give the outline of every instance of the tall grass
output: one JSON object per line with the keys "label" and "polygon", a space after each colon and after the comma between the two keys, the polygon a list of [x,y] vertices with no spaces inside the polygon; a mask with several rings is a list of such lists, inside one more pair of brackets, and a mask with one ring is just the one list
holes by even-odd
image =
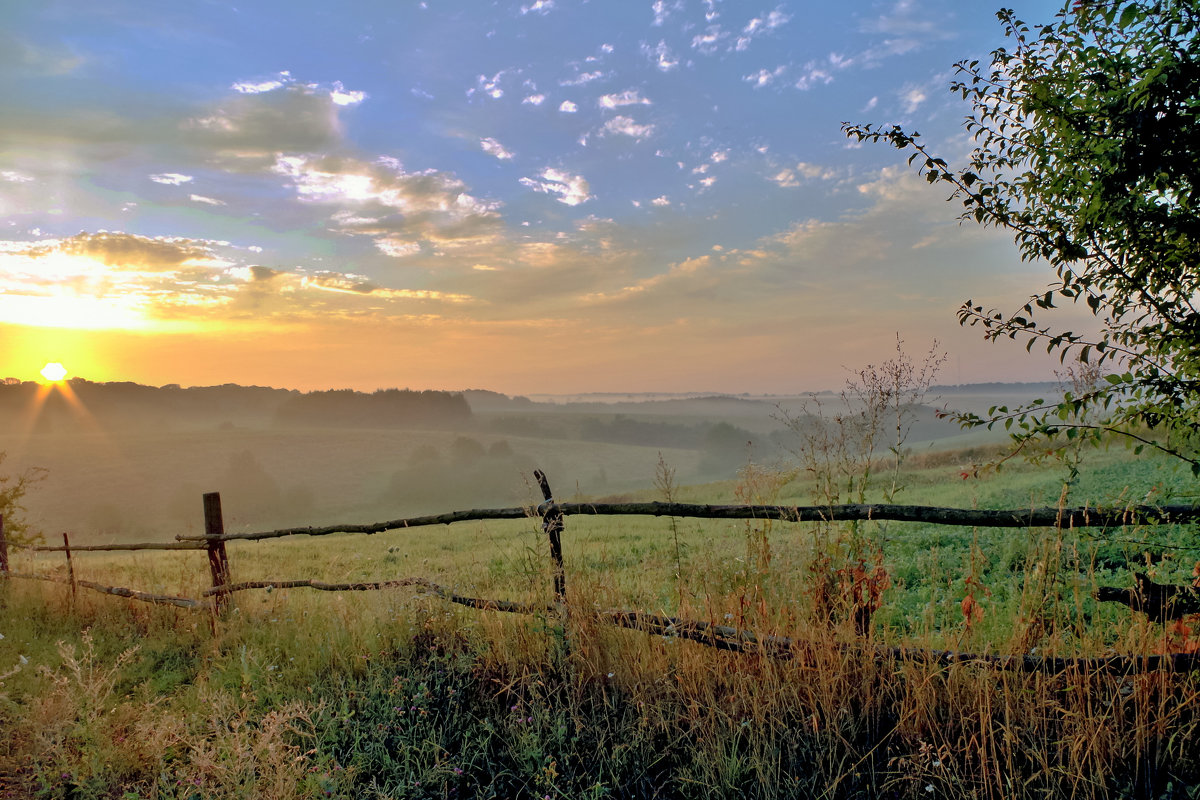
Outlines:
{"label": "tall grass", "polygon": [[[1079,670],[1058,674],[1007,672],[982,663],[943,665],[917,658],[879,657],[876,645],[899,644],[996,652],[1090,655],[1170,649],[1168,633],[1120,610],[1101,610],[1090,598],[1089,542],[1066,531],[1031,531],[1012,570],[967,537],[962,561],[947,560],[921,584],[881,587],[875,600],[862,584],[899,571],[885,558],[856,573],[830,558],[877,531],[674,521],[614,524],[572,517],[567,538],[570,622],[459,609],[408,590],[335,595],[299,590],[241,594],[214,632],[203,615],[84,594],[73,607],[61,587],[11,582],[0,585],[0,796],[162,798],[227,797],[1036,797],[1193,796],[1199,784],[1200,681],[1190,674],[1107,675]],[[230,553],[236,578],[319,576],[331,580],[423,573],[488,596],[545,601],[551,591],[543,541],[532,521],[481,526],[461,532],[462,548],[441,538],[392,536],[238,546]],[[796,639],[793,659],[720,652],[694,643],[597,625],[586,611],[616,606],[668,612]],[[203,582],[197,554],[81,559],[89,578],[120,577],[144,588],[194,592]],[[734,494],[754,500],[784,491],[763,475],[748,473]],[[875,606],[864,635],[861,607]],[[914,619],[892,608],[919,605]],[[969,594],[982,614],[963,610]]]}

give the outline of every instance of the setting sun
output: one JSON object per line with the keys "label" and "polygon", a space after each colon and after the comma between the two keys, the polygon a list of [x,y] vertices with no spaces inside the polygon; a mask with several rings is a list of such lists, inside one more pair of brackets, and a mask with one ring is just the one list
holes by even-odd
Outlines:
{"label": "setting sun", "polygon": [[56,362],[50,362],[43,367],[40,373],[46,380],[53,382],[58,382],[63,380],[68,373],[64,366],[60,363]]}

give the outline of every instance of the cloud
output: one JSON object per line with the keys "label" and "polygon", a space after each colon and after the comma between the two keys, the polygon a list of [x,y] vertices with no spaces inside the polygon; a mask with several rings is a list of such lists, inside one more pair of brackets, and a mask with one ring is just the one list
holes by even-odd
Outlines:
{"label": "cloud", "polygon": [[772,72],[765,69],[760,69],[757,73],[753,73],[743,76],[743,80],[753,84],[754,88],[761,88],[770,84],[777,78],[783,75],[786,70],[786,66],[783,65],[776,67]]}
{"label": "cloud", "polygon": [[666,195],[662,195],[651,200],[651,204],[658,207],[663,207],[671,205],[670,201]]}
{"label": "cloud", "polygon": [[579,110],[577,104],[571,101],[563,101],[558,108],[561,113],[575,113]]}
{"label": "cloud", "polygon": [[581,176],[571,174],[555,168],[548,168],[543,170],[538,179],[527,177],[520,179],[520,183],[541,193],[557,194],[559,202],[572,206],[577,206],[592,198],[588,181]]}
{"label": "cloud", "polygon": [[639,141],[646,139],[654,133],[655,128],[654,124],[638,124],[630,117],[619,115],[607,121],[601,128],[602,135],[608,134],[629,136]]}
{"label": "cloud", "polygon": [[223,275],[230,262],[214,254],[220,243],[169,237],[146,237],[124,232],[103,232],[83,233],[64,239],[0,243],[0,322],[46,327],[82,329],[152,329],[163,308],[188,303],[197,308],[217,301],[208,288]]}
{"label": "cloud", "polygon": [[466,185],[453,174],[430,170],[415,172],[406,171],[397,160],[385,157],[369,162],[346,156],[278,156],[274,171],[288,179],[301,200],[337,208],[330,218],[336,231],[351,235],[365,235],[390,242],[385,247],[396,248],[397,242],[427,240],[444,246],[492,239],[500,230],[499,203],[481,200],[468,193]]}
{"label": "cloud", "polygon": [[335,81],[330,92],[330,98],[337,106],[348,106],[360,104],[367,97],[366,92],[346,90],[340,81]]}
{"label": "cloud", "polygon": [[513,154],[495,139],[488,137],[480,140],[480,144],[483,151],[501,160],[513,159]]}
{"label": "cloud", "polygon": [[661,27],[673,11],[679,10],[682,6],[681,0],[675,0],[669,3],[667,0],[654,0],[651,6],[653,16],[652,25],[656,27]]}
{"label": "cloud", "polygon": [[504,91],[500,84],[505,77],[508,70],[501,70],[490,77],[481,74],[477,78],[477,87],[467,90],[467,97],[474,95],[478,91],[494,99],[499,99],[504,96]]}
{"label": "cloud", "polygon": [[900,96],[903,108],[903,113],[910,114],[916,111],[918,107],[928,99],[928,96],[923,88],[911,85],[907,85],[900,91]]}
{"label": "cloud", "polygon": [[632,105],[652,105],[649,99],[642,97],[636,89],[629,89],[619,93],[609,94],[601,96],[597,102],[598,106],[602,108],[612,109]]}
{"label": "cloud", "polygon": [[150,180],[157,183],[176,186],[193,181],[193,176],[177,173],[162,173],[160,174],[153,174],[149,176]]}
{"label": "cloud", "polygon": [[261,81],[250,81],[236,82],[229,87],[240,94],[258,94],[268,92],[282,87],[289,81],[285,78],[290,78],[290,74],[285,72],[280,79],[272,79]]}
{"label": "cloud", "polygon": [[223,206],[227,204],[223,201],[198,194],[190,194],[189,199],[194,202],[214,206]]}
{"label": "cloud", "polygon": [[950,39],[954,34],[950,28],[941,24],[929,11],[912,0],[896,0],[885,13],[864,20],[859,31],[870,34],[879,34],[885,37],[859,54],[858,59],[868,66],[872,66],[887,58],[916,51],[934,42]]}
{"label": "cloud", "polygon": [[799,162],[793,167],[785,167],[769,179],[784,188],[794,188],[799,186],[804,182],[810,182],[816,180],[829,180],[835,177],[835,172],[830,168],[804,162]]}
{"label": "cloud", "polygon": [[554,9],[555,5],[555,0],[537,0],[529,6],[521,6],[520,10],[520,14],[524,16],[530,13],[536,13],[544,16]]}
{"label": "cloud", "polygon": [[29,251],[37,257],[56,252],[85,257],[104,265],[119,269],[163,271],[175,270],[185,265],[208,262],[213,258],[209,243],[193,240],[169,237],[154,238],[119,232],[101,232],[93,234],[81,233],[65,239],[37,245]]}
{"label": "cloud", "polygon": [[607,77],[606,73],[598,70],[580,73],[571,78],[563,79],[559,81],[559,86],[581,86]]}
{"label": "cloud", "polygon": [[540,106],[545,101],[546,97],[544,94],[534,94],[525,97],[522,101],[522,104],[526,104],[536,106]]}
{"label": "cloud", "polygon": [[225,168],[237,170],[270,169],[278,153],[313,152],[331,148],[341,141],[342,132],[337,110],[343,108],[332,99],[331,92],[293,82],[277,89],[256,93],[243,93],[207,112],[192,116],[183,125],[181,131],[185,142],[214,154]]}
{"label": "cloud", "polygon": [[664,40],[660,40],[654,47],[644,43],[640,47],[642,53],[662,72],[669,72],[678,67],[679,61]]}
{"label": "cloud", "polygon": [[743,51],[747,49],[754,38],[775,30],[790,21],[791,17],[778,8],[766,14],[753,18],[746,24],[741,33],[737,38],[734,47],[735,51]]}
{"label": "cloud", "polygon": [[377,248],[386,255],[396,258],[401,258],[416,254],[422,251],[421,245],[415,242],[407,241],[401,239],[384,236],[375,240],[375,244]]}
{"label": "cloud", "polygon": [[709,25],[704,32],[693,36],[691,43],[692,48],[705,55],[710,55],[716,53],[720,48],[720,43],[729,36],[729,32],[722,29],[721,25]]}
{"label": "cloud", "polygon": [[819,66],[814,62],[809,62],[804,65],[803,72],[793,85],[801,91],[805,91],[819,85],[826,85],[832,82],[834,78],[831,72],[826,69]]}

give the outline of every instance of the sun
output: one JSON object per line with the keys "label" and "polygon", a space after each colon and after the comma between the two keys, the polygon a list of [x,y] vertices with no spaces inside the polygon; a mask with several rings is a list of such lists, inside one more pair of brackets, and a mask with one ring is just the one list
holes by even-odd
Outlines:
{"label": "sun", "polygon": [[46,380],[57,383],[63,380],[68,373],[65,367],[60,362],[50,362],[43,367],[40,373]]}

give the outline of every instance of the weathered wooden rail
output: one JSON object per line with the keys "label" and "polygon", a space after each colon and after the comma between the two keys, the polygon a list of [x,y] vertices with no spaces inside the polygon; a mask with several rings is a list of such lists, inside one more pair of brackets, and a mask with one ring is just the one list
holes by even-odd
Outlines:
{"label": "weathered wooden rail", "polygon": [[[883,504],[854,504],[819,506],[756,505],[712,505],[665,502],[609,503],[556,503],[546,476],[539,470],[533,473],[545,500],[536,506],[470,510],[410,517],[374,523],[282,528],[270,531],[225,533],[219,493],[203,495],[205,535],[179,535],[177,541],[71,546],[65,533],[62,546],[27,547],[36,552],[65,552],[70,569],[68,578],[10,572],[2,515],[0,519],[0,577],[58,582],[144,602],[210,610],[219,617],[233,594],[254,589],[310,588],[322,591],[369,591],[414,586],[449,602],[477,609],[511,613],[557,615],[565,626],[568,612],[562,544],[565,517],[577,515],[638,516],[796,522],[899,521],[951,526],[1002,528],[1056,527],[1061,529],[1186,524],[1200,521],[1200,506],[1181,505],[990,510]],[[527,519],[540,518],[548,541],[552,565],[554,603],[543,605],[466,597],[419,577],[348,583],[329,583],[317,580],[267,580],[232,582],[225,542],[339,534],[370,534],[471,521]],[[205,550],[212,584],[199,599],[157,594],[76,579],[70,560],[72,551],[152,551]],[[1101,658],[978,654],[917,648],[877,647],[861,642],[851,645],[878,658],[989,665],[996,668],[1032,672],[1064,672],[1072,669],[1111,673],[1200,670],[1200,654],[1118,655]],[[803,641],[779,636],[759,636],[747,629],[628,610],[590,610],[585,614],[600,622],[662,636],[685,639],[728,651],[758,654],[779,659],[804,658],[809,645]],[[1159,623],[1200,612],[1200,593],[1190,587],[1159,585],[1139,573],[1134,588],[1099,587],[1097,600],[1121,603]]]}

